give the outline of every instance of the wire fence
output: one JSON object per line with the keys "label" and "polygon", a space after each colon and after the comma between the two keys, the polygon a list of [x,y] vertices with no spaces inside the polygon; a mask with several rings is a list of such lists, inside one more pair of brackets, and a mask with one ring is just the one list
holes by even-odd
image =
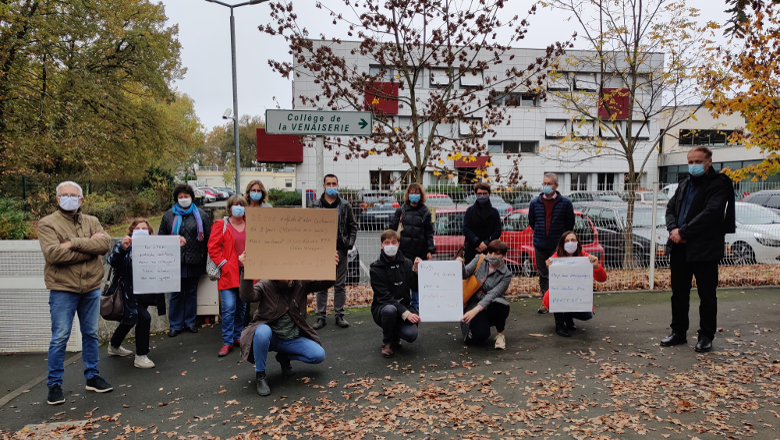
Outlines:
{"label": "wire fence", "polygon": [[[625,184],[618,190],[562,192],[573,202],[576,218],[574,229],[585,251],[598,257],[608,273],[608,280],[595,286],[596,291],[655,290],[670,290],[669,257],[665,251],[669,235],[666,226],[666,208],[677,187],[677,182],[635,188],[632,192]],[[756,182],[740,182],[733,185],[736,213],[736,232],[726,235],[723,258],[720,263],[720,286],[743,287],[780,284],[780,183]],[[349,256],[348,284],[352,285],[356,296],[350,303],[370,302],[370,292],[366,293],[369,265],[379,257],[381,232],[388,228],[403,199],[403,188],[380,190],[341,187],[339,194],[350,202],[359,226],[356,244]],[[494,190],[490,202],[502,218],[502,238],[510,248],[505,260],[515,275],[508,295],[525,294],[540,295],[532,231],[528,218],[529,202],[541,192],[526,188]],[[450,260],[454,258],[465,241],[462,229],[465,211],[476,201],[471,189],[452,185],[427,188],[427,206],[433,213],[435,252],[434,260]],[[309,193],[309,205],[314,195]]]}

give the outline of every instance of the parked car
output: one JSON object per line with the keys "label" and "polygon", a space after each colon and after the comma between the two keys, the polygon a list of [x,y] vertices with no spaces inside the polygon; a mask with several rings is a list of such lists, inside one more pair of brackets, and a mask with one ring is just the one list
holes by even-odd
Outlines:
{"label": "parked car", "polygon": [[[635,191],[634,195],[634,199],[636,203],[645,204],[653,204],[653,191]],[[657,197],[657,201],[659,205],[665,205],[669,202],[669,197],[664,193],[659,191]],[[621,199],[626,202],[630,201],[629,200],[629,193],[628,192],[621,194]]]}
{"label": "parked car", "polygon": [[227,193],[229,198],[230,197],[233,196],[236,192],[235,193],[235,189],[228,187],[220,187],[215,189]]}
{"label": "parked car", "polygon": [[735,205],[736,233],[726,235],[727,253],[726,262],[735,265],[758,264],[780,264],[780,216],[772,210],[750,203],[737,202]]}
{"label": "parked car", "polygon": [[359,201],[362,208],[367,208],[379,204],[391,204],[397,201],[395,197],[391,191],[382,191],[378,190],[376,191],[369,191],[361,192],[358,196]]}
{"label": "parked car", "polygon": [[[585,213],[594,223],[605,252],[605,263],[607,268],[623,268],[626,244],[624,236],[626,228],[628,207],[624,201],[613,206],[595,202],[577,203],[575,208]],[[652,206],[635,204],[632,231],[633,258],[629,268],[649,267],[651,238],[656,242],[656,264],[661,266],[668,265],[668,258],[665,254],[665,248],[668,238],[668,233],[665,222],[665,209],[656,209],[656,229],[652,231]]]}
{"label": "parked car", "polygon": [[[437,209],[444,208],[449,209],[457,207],[455,203],[448,195],[439,193],[430,193],[426,195],[426,206],[430,209],[432,208]],[[396,208],[400,206],[400,201],[398,201],[393,204]]]}
{"label": "parked car", "polygon": [[[491,194],[490,199],[491,205],[497,210],[499,214],[502,218],[507,214],[512,211],[512,206],[508,204],[505,200],[496,194]],[[468,205],[473,205],[476,201],[476,195],[472,194],[464,198],[464,203]]]}
{"label": "parked car", "polygon": [[379,203],[365,208],[365,210],[361,211],[359,217],[359,229],[367,231],[375,231],[373,230],[383,231],[389,228],[390,220],[397,208],[390,203]]}
{"label": "parked car", "polygon": [[540,192],[522,192],[518,194],[518,195],[512,203],[512,208],[516,210],[517,209],[525,209],[529,208],[531,201],[538,196],[539,196]]}
{"label": "parked car", "polygon": [[758,205],[770,209],[776,213],[780,213],[780,190],[764,190],[755,192],[743,198],[741,201],[747,203]]}
{"label": "parked car", "polygon": [[670,184],[665,186],[661,191],[663,193],[667,196],[670,201],[679,186],[679,184],[675,183],[674,184]]}
{"label": "parked car", "polygon": [[[510,247],[505,260],[514,273],[529,277],[533,276],[537,271],[533,241],[533,231],[529,224],[528,217],[528,209],[518,209],[503,218],[503,229],[501,238]],[[599,243],[598,234],[593,224],[582,212],[575,210],[575,225],[574,229],[586,253],[596,256],[604,264],[604,249]]]}
{"label": "parked car", "polygon": [[197,189],[199,189],[203,191],[208,195],[212,197],[217,201],[226,200],[228,197],[227,193],[220,191],[210,187],[200,187]]}
{"label": "parked car", "polygon": [[203,201],[203,203],[208,203],[215,202],[216,198],[212,192],[203,190],[203,189],[197,188],[195,191],[197,200],[198,196],[199,193]]}
{"label": "parked car", "polygon": [[464,214],[467,208],[466,206],[454,208],[437,208],[434,220],[434,240],[436,251],[434,258],[437,260],[453,260],[460,248],[464,246],[465,240],[462,230]]}
{"label": "parked car", "polygon": [[574,192],[565,196],[568,198],[574,203],[579,202],[592,202],[596,201],[605,202],[621,202],[623,201],[619,193],[609,192]]}
{"label": "parked car", "polygon": [[348,251],[347,255],[348,259],[347,272],[347,277],[346,282],[351,285],[360,284],[360,256],[357,247],[354,247]]}

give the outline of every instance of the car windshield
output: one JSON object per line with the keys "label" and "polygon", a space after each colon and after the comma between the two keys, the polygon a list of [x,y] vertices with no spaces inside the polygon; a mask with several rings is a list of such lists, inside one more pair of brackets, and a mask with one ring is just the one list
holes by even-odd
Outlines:
{"label": "car windshield", "polygon": [[[648,228],[652,226],[651,222],[652,218],[652,210],[646,209],[648,210],[643,209],[634,211],[634,216],[633,227],[646,227]],[[658,209],[656,215],[656,227],[666,227],[665,213],[665,209]],[[620,213],[624,223],[627,221],[627,210]]]}
{"label": "car windshield", "polygon": [[426,205],[431,206],[439,207],[444,206],[451,206],[455,204],[449,196],[442,197],[428,198],[426,201]]}
{"label": "car windshield", "polygon": [[597,201],[614,202],[621,202],[623,201],[620,196],[614,195],[610,195],[594,194],[593,199]]}
{"label": "car windshield", "polygon": [[436,235],[462,235],[462,230],[464,213],[448,213],[446,214],[437,214],[434,227]]}
{"label": "car windshield", "polygon": [[780,215],[779,215],[771,210],[757,205],[745,203],[737,203],[735,211],[736,219],[739,223],[756,225],[769,224],[780,224]]}

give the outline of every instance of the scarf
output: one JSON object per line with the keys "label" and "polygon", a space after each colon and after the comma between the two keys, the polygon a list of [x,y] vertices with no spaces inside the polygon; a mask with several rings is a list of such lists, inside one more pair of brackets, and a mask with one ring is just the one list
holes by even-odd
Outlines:
{"label": "scarf", "polygon": [[[475,202],[473,212],[474,216],[478,221],[488,223],[492,218],[493,212],[493,208],[491,202],[484,203],[484,205],[478,202]],[[492,227],[492,223],[490,226]]]}
{"label": "scarf", "polygon": [[186,210],[182,208],[177,204],[174,204],[172,210],[175,215],[172,233],[174,235],[178,235],[183,220],[183,216],[193,214],[196,220],[198,232],[198,241],[203,241],[204,237],[203,224],[197,207],[193,204]]}

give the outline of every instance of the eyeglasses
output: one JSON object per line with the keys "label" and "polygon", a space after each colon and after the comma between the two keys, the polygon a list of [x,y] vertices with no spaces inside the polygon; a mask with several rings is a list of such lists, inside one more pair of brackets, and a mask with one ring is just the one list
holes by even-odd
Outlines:
{"label": "eyeglasses", "polygon": [[59,198],[63,200],[67,200],[69,199],[76,200],[80,199],[80,196],[76,195],[60,195]]}
{"label": "eyeglasses", "polygon": [[257,190],[253,189],[254,190],[250,190],[250,193],[262,193],[262,191],[261,190]]}

